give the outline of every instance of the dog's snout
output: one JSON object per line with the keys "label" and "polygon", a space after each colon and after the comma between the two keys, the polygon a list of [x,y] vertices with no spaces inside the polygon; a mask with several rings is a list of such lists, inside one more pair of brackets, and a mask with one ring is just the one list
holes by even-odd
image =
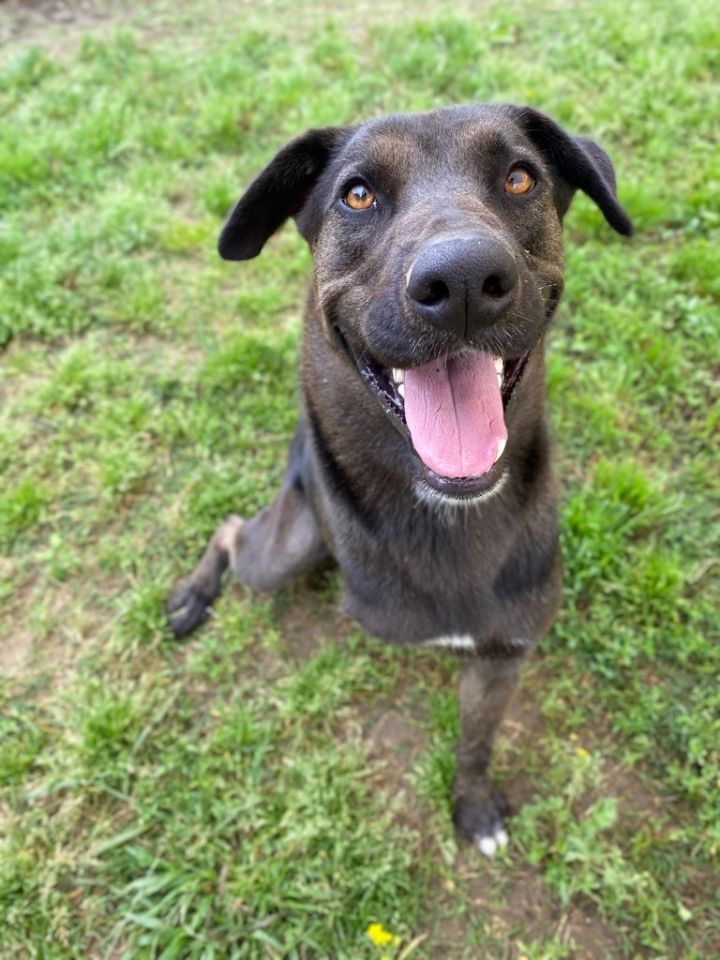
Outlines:
{"label": "dog's snout", "polygon": [[479,235],[459,237],[437,241],[422,249],[406,274],[406,292],[415,311],[435,326],[447,329],[464,338],[497,321],[511,305],[518,282],[517,266],[511,253],[502,243],[491,237]]}

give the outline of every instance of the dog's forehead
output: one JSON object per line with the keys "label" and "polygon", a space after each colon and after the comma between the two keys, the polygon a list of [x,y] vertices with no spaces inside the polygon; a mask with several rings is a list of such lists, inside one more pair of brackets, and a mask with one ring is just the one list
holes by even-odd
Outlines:
{"label": "dog's forehead", "polygon": [[477,105],[466,107],[443,108],[420,114],[398,114],[378,118],[360,126],[345,148],[345,160],[359,161],[380,167],[391,166],[394,170],[407,172],[442,161],[444,165],[455,160],[462,162],[479,154],[491,155],[501,153],[523,138],[507,107],[491,105]]}

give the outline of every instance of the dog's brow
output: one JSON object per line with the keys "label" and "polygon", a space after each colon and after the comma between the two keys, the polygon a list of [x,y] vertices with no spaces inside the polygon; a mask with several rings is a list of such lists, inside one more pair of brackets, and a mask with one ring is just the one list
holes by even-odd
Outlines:
{"label": "dog's brow", "polygon": [[518,145],[510,130],[501,130],[495,123],[482,121],[448,125],[440,123],[413,129],[408,125],[367,130],[351,145],[345,159],[378,179],[394,178],[400,170],[405,177],[418,169],[424,159],[432,158],[443,166],[454,159],[462,164],[476,165],[484,158],[501,158],[517,153]]}
{"label": "dog's brow", "polygon": [[350,150],[349,157],[350,161],[357,160],[374,169],[387,169],[402,170],[414,165],[417,158],[417,145],[416,137],[408,135],[407,131],[395,133],[391,130],[374,131],[357,144],[357,150]]}
{"label": "dog's brow", "polygon": [[514,152],[517,148],[515,141],[508,133],[495,127],[483,123],[468,128],[466,136],[466,149],[475,157],[485,155],[495,156],[499,157]]}

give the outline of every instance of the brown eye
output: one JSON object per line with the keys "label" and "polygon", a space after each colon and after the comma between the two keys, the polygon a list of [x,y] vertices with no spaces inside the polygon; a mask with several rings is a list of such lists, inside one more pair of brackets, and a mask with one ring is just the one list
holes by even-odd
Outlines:
{"label": "brown eye", "polygon": [[346,205],[355,210],[367,210],[375,204],[376,200],[376,194],[363,183],[357,183],[349,188],[344,198]]}
{"label": "brown eye", "polygon": [[536,181],[530,172],[525,168],[521,166],[517,166],[512,168],[507,177],[505,183],[505,192],[514,195],[521,195],[530,191],[535,185]]}

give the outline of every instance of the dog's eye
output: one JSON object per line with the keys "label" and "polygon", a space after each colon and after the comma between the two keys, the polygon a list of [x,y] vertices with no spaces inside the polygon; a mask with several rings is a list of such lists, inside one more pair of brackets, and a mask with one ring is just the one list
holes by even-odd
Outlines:
{"label": "dog's eye", "polygon": [[507,176],[505,183],[505,192],[514,195],[519,195],[527,193],[535,186],[536,180],[529,171],[523,166],[515,166],[510,171]]}
{"label": "dog's eye", "polygon": [[356,182],[347,191],[343,199],[346,205],[355,210],[366,210],[375,205],[376,201],[376,194],[365,184],[361,182]]}

